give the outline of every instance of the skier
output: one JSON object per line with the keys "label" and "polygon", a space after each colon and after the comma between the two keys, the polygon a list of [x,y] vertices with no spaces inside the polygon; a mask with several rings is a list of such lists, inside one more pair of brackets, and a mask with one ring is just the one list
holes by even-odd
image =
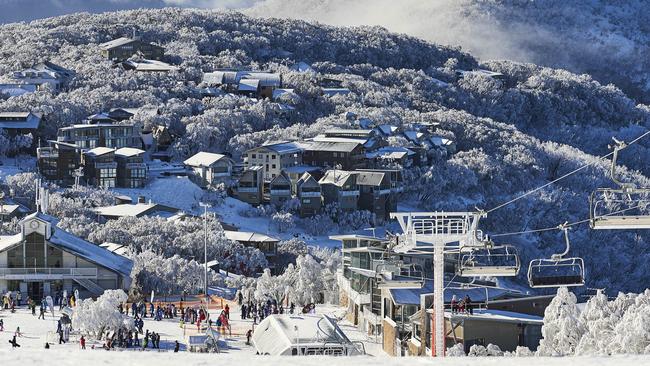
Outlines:
{"label": "skier", "polygon": [[81,349],[85,350],[86,349],[85,344],[86,346],[86,341],[83,335],[82,335],[80,339],[80,343]]}
{"label": "skier", "polygon": [[0,319],[0,332],[4,331],[4,324],[3,319]]}
{"label": "skier", "polygon": [[15,338],[15,336],[22,337],[22,334],[20,330],[20,327],[18,326],[14,335]]}
{"label": "skier", "polygon": [[229,321],[230,318],[229,317],[230,309],[228,304],[227,303],[224,309],[224,312],[226,317]]}
{"label": "skier", "polygon": [[180,345],[178,341],[176,339],[174,349],[174,351],[172,352],[177,353],[179,351]]}
{"label": "skier", "polygon": [[12,339],[8,342],[12,345],[12,348],[20,347],[21,346],[17,343],[16,339],[16,335],[14,335]]}
{"label": "skier", "polygon": [[38,319],[41,319],[45,320],[45,310],[44,305],[45,304],[41,303],[40,311]]}

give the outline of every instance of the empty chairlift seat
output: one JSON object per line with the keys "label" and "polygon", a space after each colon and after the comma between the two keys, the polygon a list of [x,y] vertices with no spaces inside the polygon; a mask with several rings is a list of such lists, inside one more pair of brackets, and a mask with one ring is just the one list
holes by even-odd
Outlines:
{"label": "empty chairlift seat", "polygon": [[490,247],[480,248],[473,248],[465,254],[461,248],[459,256],[459,264],[457,268],[458,275],[464,277],[484,276],[497,277],[508,277],[517,276],[520,268],[520,262],[518,254],[515,248],[509,245]]}
{"label": "empty chairlift seat", "polygon": [[558,260],[550,259],[536,259],[531,261],[529,267],[528,276],[529,286],[533,288],[541,288],[566,286],[568,287],[584,285],[584,263],[582,258],[563,258]]}
{"label": "empty chairlift seat", "polygon": [[603,188],[595,191],[591,197],[591,228],[596,229],[606,230],[609,229],[650,229],[650,192],[646,189],[611,189]]}

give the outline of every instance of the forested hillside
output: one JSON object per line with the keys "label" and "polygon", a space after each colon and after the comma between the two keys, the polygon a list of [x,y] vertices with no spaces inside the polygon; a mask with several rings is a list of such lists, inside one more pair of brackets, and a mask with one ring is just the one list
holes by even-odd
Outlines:
{"label": "forested hillside", "polygon": [[[159,107],[161,115],[134,117],[145,125],[166,124],[179,137],[174,144],[175,158],[179,161],[198,151],[229,152],[237,160],[243,151],[267,140],[310,138],[330,127],[353,127],[359,117],[403,127],[423,122],[440,122],[438,133],[456,141],[459,152],[450,156],[441,156],[428,168],[415,168],[404,171],[409,180],[403,200],[423,210],[463,210],[489,209],[556,178],[584,164],[595,162],[593,167],[490,214],[484,221],[484,231],[494,234],[549,227],[588,218],[588,194],[597,187],[612,185],[607,175],[608,161],[594,161],[606,153],[612,136],[629,141],[645,132],[650,122],[650,106],[638,105],[615,86],[603,85],[587,75],[576,75],[567,71],[507,61],[493,61],[480,65],[470,54],[403,35],[392,34],[381,28],[337,28],[300,21],[252,18],[234,12],[164,9],[124,11],[99,15],[77,14],[0,27],[0,76],[46,59],[76,71],[69,90],[59,93],[33,93],[0,101],[0,111],[28,110],[45,113],[48,137],[53,137],[59,127],[77,123],[90,114],[116,107]],[[588,286],[612,291],[641,291],[647,286],[648,240],[650,236],[642,231],[591,231],[585,223],[571,230],[573,254],[585,257]],[[244,67],[281,72],[284,83],[301,97],[291,118],[277,118],[269,101],[226,94],[204,100],[196,88],[203,74],[220,67]],[[98,44],[135,33],[143,39],[166,47],[165,60],[181,67],[180,71],[167,74],[141,73],[115,68],[99,54]],[[532,258],[561,251],[565,243],[558,230],[496,239],[518,244],[524,263]],[[623,151],[621,159],[623,179],[648,187],[650,137]],[[352,93],[330,97],[321,95],[317,80],[321,76],[336,76]],[[480,67],[503,73],[504,81],[481,75],[468,75],[458,81],[455,71]],[[299,61],[310,63],[316,74],[295,72],[288,67]]]}

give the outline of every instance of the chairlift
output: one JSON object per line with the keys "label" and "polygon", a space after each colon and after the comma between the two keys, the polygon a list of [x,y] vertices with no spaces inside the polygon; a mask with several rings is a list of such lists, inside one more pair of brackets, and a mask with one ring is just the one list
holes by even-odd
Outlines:
{"label": "chairlift", "polygon": [[461,248],[459,255],[459,260],[457,268],[457,274],[462,277],[488,276],[493,277],[512,277],[518,275],[520,267],[520,260],[516,248],[511,245],[506,245],[494,246],[491,242],[487,242],[483,248],[472,248],[470,252],[466,252]]}
{"label": "chairlift", "polygon": [[628,146],[624,142],[614,139],[613,153],[610,170],[610,175],[613,182],[620,187],[616,188],[600,188],[593,192],[590,197],[590,225],[592,229],[650,229],[650,212],[648,212],[648,206],[650,203],[650,188],[640,188],[632,183],[626,183],[619,181],[616,177],[616,164],[619,151]]}
{"label": "chairlift", "polygon": [[530,261],[528,272],[528,280],[530,288],[538,288],[559,287],[563,286],[572,287],[584,285],[584,259],[577,257],[565,258],[570,249],[570,242],[568,236],[568,227],[564,224],[559,227],[564,233],[566,248],[564,252],[557,254],[553,254],[549,259],[535,259]]}
{"label": "chairlift", "polygon": [[[387,279],[383,277],[378,269],[376,271],[376,283],[378,288],[392,289],[401,288],[423,288],[425,283],[424,272],[424,268],[416,263],[405,264],[401,261],[387,260],[385,265],[392,264],[396,266],[399,271],[398,275],[402,275],[403,269],[408,269],[408,280],[400,279],[395,280],[391,279]],[[419,277],[417,274],[419,271]]]}

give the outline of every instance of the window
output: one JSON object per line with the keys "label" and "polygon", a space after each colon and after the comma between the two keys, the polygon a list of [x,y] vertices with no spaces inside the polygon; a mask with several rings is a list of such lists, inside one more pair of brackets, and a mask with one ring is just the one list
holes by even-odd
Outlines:
{"label": "window", "polygon": [[271,159],[275,160],[276,159],[276,155],[274,153],[272,156],[271,154]]}
{"label": "window", "polygon": [[276,169],[276,164],[272,164],[272,169]]}
{"label": "window", "polygon": [[251,154],[251,158],[254,159],[256,159],[256,154]]}

